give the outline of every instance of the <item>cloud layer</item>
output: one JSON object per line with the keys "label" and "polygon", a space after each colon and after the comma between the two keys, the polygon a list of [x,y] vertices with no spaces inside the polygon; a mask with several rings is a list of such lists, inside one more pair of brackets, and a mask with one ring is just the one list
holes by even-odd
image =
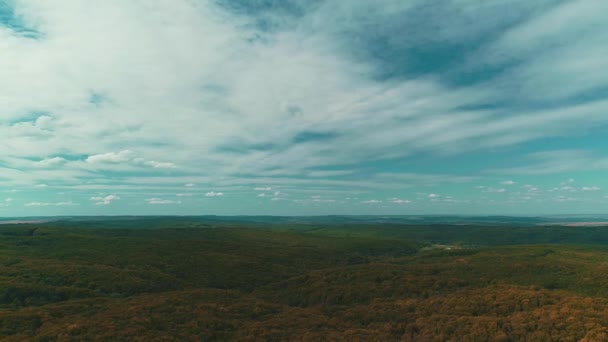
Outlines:
{"label": "cloud layer", "polygon": [[[32,208],[71,210],[83,214],[158,213],[150,205],[168,204],[166,213],[275,213],[396,213],[449,211],[496,212],[515,199],[506,196],[525,184],[548,182],[548,190],[569,177],[588,180],[585,202],[598,209],[604,205],[600,190],[608,187],[593,175],[608,168],[605,137],[608,120],[608,58],[607,4],[597,1],[449,1],[439,2],[383,0],[251,2],[239,0],[111,1],[100,2],[15,0],[0,8],[0,137],[0,189],[17,192],[11,205],[3,204],[0,215],[29,214]],[[534,208],[546,210],[554,197],[546,194]],[[322,193],[324,202],[312,201],[310,195]],[[523,204],[508,210],[532,210]]]}

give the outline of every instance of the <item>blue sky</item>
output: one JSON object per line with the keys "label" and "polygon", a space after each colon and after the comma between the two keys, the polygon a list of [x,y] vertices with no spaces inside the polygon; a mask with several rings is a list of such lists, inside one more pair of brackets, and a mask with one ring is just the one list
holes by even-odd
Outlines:
{"label": "blue sky", "polygon": [[453,0],[449,1],[388,0],[310,1],[286,0],[174,0],[168,1],[0,0],[0,216],[163,214],[284,215],[365,214],[558,214],[607,213],[608,197],[608,1]]}

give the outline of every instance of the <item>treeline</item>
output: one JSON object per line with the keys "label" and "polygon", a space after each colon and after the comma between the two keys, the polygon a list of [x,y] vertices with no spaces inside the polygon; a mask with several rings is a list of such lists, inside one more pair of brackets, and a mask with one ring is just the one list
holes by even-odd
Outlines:
{"label": "treeline", "polygon": [[553,226],[541,225],[535,226],[501,225],[497,226],[487,225],[453,225],[445,224],[423,225],[401,225],[397,224],[375,225],[361,224],[357,225],[350,224],[346,225],[282,227],[285,229],[321,235],[377,238],[379,237],[388,238],[405,239],[424,243],[457,244],[476,247],[483,246],[500,246],[530,244],[577,244],[604,245],[608,244],[608,227],[604,226],[591,227],[587,226],[583,227]]}

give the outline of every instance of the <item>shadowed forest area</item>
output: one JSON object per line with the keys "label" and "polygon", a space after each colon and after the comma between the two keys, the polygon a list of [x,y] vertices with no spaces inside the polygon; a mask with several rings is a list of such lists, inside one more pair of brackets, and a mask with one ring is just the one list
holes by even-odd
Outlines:
{"label": "shadowed forest area", "polygon": [[376,341],[608,341],[608,246],[608,228],[597,227],[369,224],[291,224],[237,223],[181,218],[143,218],[0,225],[0,336],[7,341],[131,340],[202,341],[230,340],[313,341],[323,340]]}

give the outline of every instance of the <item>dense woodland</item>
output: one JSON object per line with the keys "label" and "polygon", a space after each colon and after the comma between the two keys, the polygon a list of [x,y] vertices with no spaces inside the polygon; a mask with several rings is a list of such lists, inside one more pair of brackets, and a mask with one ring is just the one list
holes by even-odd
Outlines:
{"label": "dense woodland", "polygon": [[3,341],[69,341],[73,340],[196,341],[234,340],[307,341],[330,340],[367,341],[608,341],[608,245],[608,228],[595,227],[338,224],[263,224],[208,222],[184,219],[141,219],[0,225],[0,335]]}

